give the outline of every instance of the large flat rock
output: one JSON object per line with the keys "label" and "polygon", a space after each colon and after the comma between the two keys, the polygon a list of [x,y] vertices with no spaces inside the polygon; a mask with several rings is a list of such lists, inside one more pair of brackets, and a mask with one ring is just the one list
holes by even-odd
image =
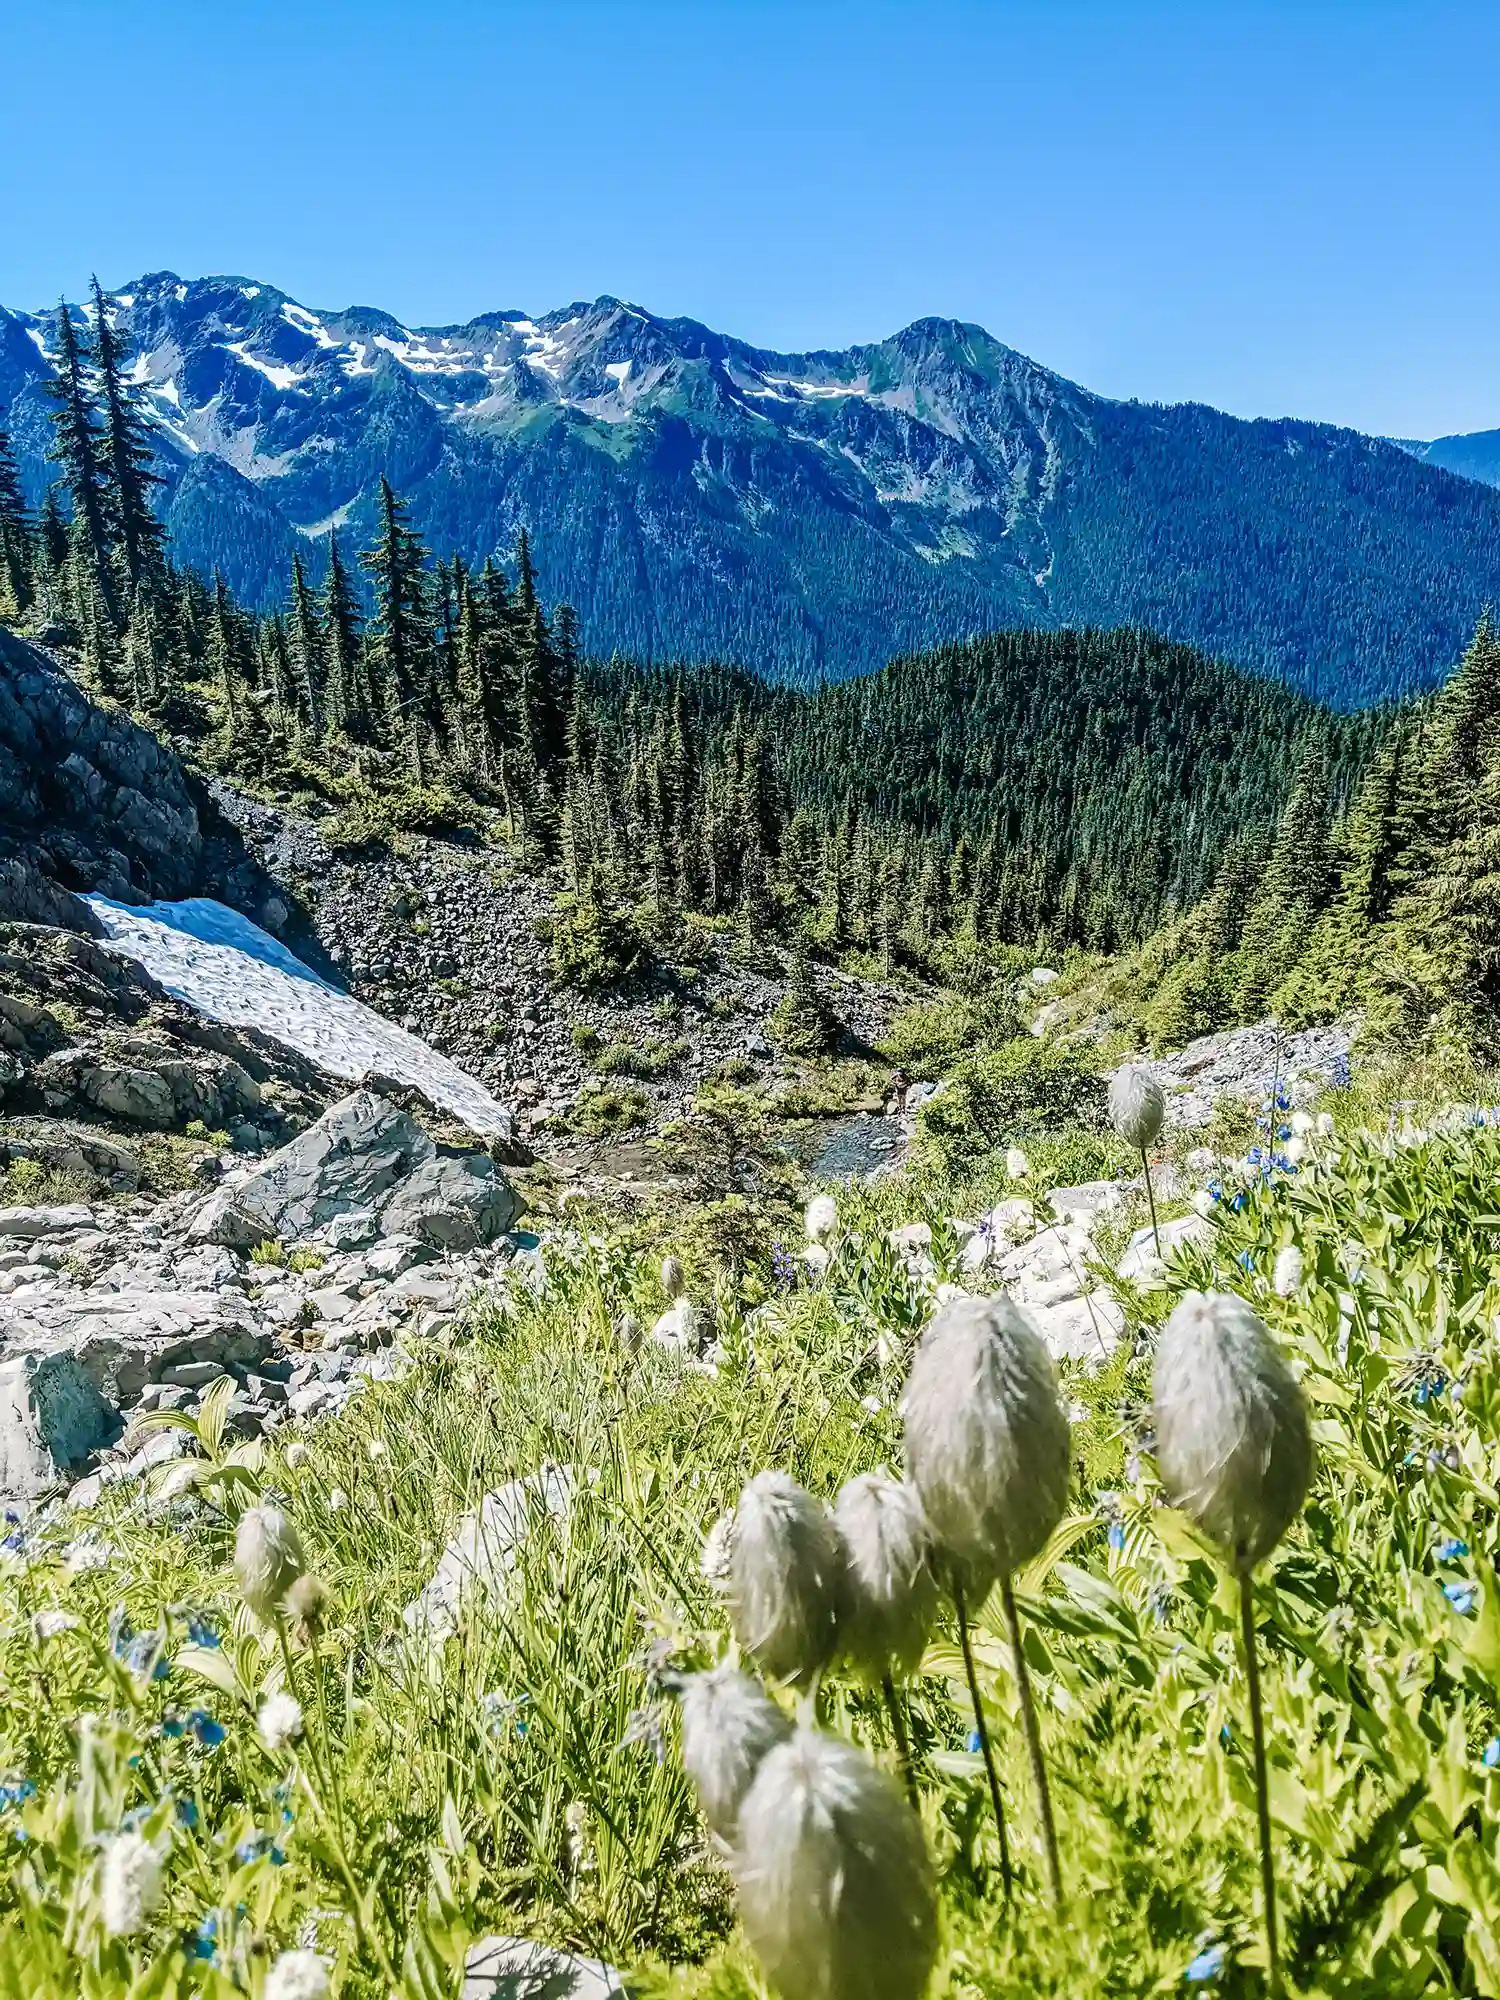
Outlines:
{"label": "large flat rock", "polygon": [[163,1380],[166,1371],[186,1363],[251,1364],[270,1350],[271,1339],[244,1296],[228,1289],[194,1291],[165,1287],[104,1292],[61,1292],[7,1312],[4,1324],[5,1353],[9,1356],[71,1355],[94,1388],[112,1404],[134,1404],[147,1383]]}

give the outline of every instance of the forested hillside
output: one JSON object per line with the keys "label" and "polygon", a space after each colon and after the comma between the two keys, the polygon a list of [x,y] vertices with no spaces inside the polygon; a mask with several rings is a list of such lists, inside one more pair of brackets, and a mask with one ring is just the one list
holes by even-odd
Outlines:
{"label": "forested hillside", "polygon": [[382,475],[408,496],[411,526],[430,547],[477,570],[531,530],[543,595],[575,604],[590,652],[656,660],[721,660],[793,685],[877,669],[892,657],[1000,627],[1145,626],[1348,707],[1435,685],[1450,668],[1485,602],[1500,595],[1500,496],[1387,442],[1312,422],[1239,420],[1202,406],[1151,406],[1094,396],[966,323],[933,318],[849,351],[778,354],[605,297],[533,319],[509,310],[443,329],[413,329],[372,308],[316,313],[265,283],[158,273],[54,316],[0,311],[0,423],[11,431],[29,504],[39,509],[52,476],[50,379],[102,314],[162,483],[153,492],[181,563],[224,579],[250,609],[279,606],[294,550],[319,583],[333,527],[357,544],[380,530]]}

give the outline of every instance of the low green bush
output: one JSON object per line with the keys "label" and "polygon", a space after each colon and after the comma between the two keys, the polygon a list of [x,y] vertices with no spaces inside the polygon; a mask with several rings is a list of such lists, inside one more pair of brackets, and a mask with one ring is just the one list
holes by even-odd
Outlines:
{"label": "low green bush", "polygon": [[923,1108],[919,1122],[921,1133],[950,1171],[983,1155],[1066,1123],[1098,1124],[1102,1119],[1105,1086],[1076,1049],[1023,1035],[993,1051],[960,1060],[952,1067],[944,1090]]}

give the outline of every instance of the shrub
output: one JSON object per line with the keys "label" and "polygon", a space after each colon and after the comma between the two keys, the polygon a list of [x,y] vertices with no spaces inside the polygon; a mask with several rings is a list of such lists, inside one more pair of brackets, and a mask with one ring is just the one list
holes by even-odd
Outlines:
{"label": "shrub", "polygon": [[804,1059],[828,1054],[836,1047],[843,1034],[842,1026],[819,992],[808,958],[799,952],[792,961],[786,991],[772,1012],[768,1024],[773,1038],[786,1055]]}
{"label": "shrub", "polygon": [[594,1060],[597,1068],[602,1075],[621,1075],[644,1079],[658,1078],[675,1066],[689,1050],[685,1041],[660,1041],[653,1037],[638,1045],[621,1042],[603,1048]]}
{"label": "shrub", "polygon": [[1097,1122],[1102,1112],[1103,1086],[1073,1049],[1024,1036],[1009,1042],[1000,1049],[964,1059],[952,1068],[946,1090],[924,1107],[919,1124],[924,1137],[935,1146],[945,1165],[951,1167],[1023,1138],[1070,1121]]}
{"label": "shrub", "polygon": [[553,978],[558,985],[586,991],[609,987],[624,981],[640,968],[648,956],[647,942],[635,913],[626,906],[612,904],[593,896],[561,895],[556,900],[555,914],[545,921],[545,940],[550,946]]}
{"label": "shrub", "polygon": [[1020,1017],[1012,988],[995,985],[979,995],[961,999],[951,995],[909,1007],[896,1016],[880,1048],[892,1061],[918,1076],[943,1077],[956,1062],[984,1050],[1003,1046],[1020,1036]]}
{"label": "shrub", "polygon": [[570,1128],[598,1137],[643,1124],[649,1115],[650,1101],[643,1092],[635,1088],[590,1083],[581,1090],[568,1116]]}

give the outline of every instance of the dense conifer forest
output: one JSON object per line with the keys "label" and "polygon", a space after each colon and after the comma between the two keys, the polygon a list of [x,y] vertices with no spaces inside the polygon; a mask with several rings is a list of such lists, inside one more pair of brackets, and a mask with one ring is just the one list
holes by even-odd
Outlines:
{"label": "dense conifer forest", "polygon": [[526,535],[507,564],[432,556],[412,529],[404,499],[382,479],[377,535],[358,553],[328,534],[316,586],[294,552],[282,609],[259,615],[236,603],[222,579],[175,567],[155,510],[151,442],[97,287],[89,338],[58,313],[52,486],[34,516],[0,433],[0,616],[69,648],[90,685],[186,745],[203,766],[337,810],[351,840],[406,827],[455,832],[497,822],[530,862],[557,871],[577,961],[605,975],[669,940],[683,912],[719,917],[827,956],[944,978],[1004,947],[1128,955],[1114,989],[1168,1039],[1267,1009],[1307,1018],[1372,998],[1391,1019],[1487,1017],[1495,984],[1489,905],[1497,872],[1492,808],[1500,773],[1500,647],[1487,620],[1442,695],[1416,706],[1347,716],[1141,631],[1005,632],[896,661],[877,675],[804,693],[711,665],[666,668],[588,659],[570,606],[543,606]]}

